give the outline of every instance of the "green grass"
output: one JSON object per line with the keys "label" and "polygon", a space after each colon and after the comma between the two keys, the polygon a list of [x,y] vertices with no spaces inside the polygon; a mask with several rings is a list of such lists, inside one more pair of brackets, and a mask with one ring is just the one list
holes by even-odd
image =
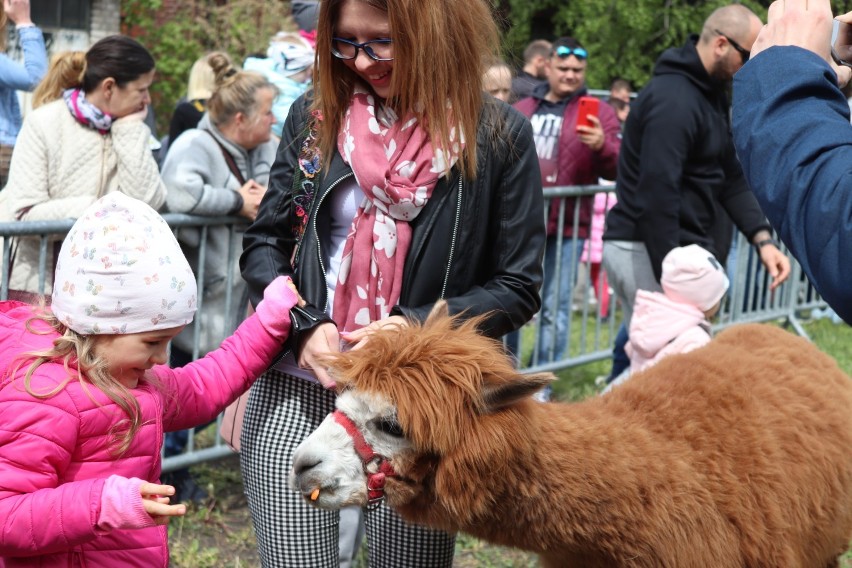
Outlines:
{"label": "green grass", "polygon": [[844,372],[852,377],[852,327],[844,324],[834,325],[827,318],[805,323],[805,329],[811,339],[819,348],[833,357]]}
{"label": "green grass", "polygon": [[[216,463],[206,464],[191,469],[197,480],[210,491],[214,498],[206,507],[191,507],[186,517],[173,522],[170,528],[171,568],[205,568],[209,567],[248,568],[260,567],[260,563],[254,548],[255,542],[244,496],[237,459],[233,457]],[[490,545],[467,535],[458,535],[454,564],[455,568],[524,568],[538,566],[535,555],[512,549]],[[833,357],[847,374],[852,375],[852,327],[832,324],[828,319],[805,323],[805,329],[816,345]],[[597,376],[609,374],[610,360],[603,360],[558,372],[558,379],[554,384],[554,398],[565,401],[581,400],[598,392],[595,382]],[[196,439],[199,447],[209,444],[212,428],[199,434]],[[840,559],[840,568],[852,568],[852,549]],[[532,349],[530,332],[525,332],[523,338],[523,350],[527,355]],[[355,568],[366,568],[365,551],[362,551]],[[576,325],[572,334],[575,344],[579,341],[580,328]],[[608,340],[607,329],[603,328],[600,334],[604,341]],[[587,332],[591,338],[594,330]]]}

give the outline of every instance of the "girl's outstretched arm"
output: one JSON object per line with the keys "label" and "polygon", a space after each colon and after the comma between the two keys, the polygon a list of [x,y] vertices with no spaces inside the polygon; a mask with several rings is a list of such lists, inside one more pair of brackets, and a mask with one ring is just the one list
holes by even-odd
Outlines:
{"label": "girl's outstretched arm", "polygon": [[229,404],[248,389],[261,374],[266,371],[280,353],[291,329],[290,310],[302,301],[289,277],[280,276],[267,286],[263,299],[258,305],[256,311],[238,327],[234,334],[223,341],[221,347],[209,353],[204,357],[181,368],[171,369],[165,366],[154,368],[155,372],[175,398],[174,403],[168,402],[165,406],[164,431],[180,430],[208,422],[217,416]]}

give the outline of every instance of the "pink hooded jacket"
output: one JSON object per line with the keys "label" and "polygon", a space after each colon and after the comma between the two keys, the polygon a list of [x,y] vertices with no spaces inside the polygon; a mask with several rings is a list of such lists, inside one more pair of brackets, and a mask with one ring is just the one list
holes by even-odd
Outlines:
{"label": "pink hooded jacket", "polygon": [[672,301],[662,293],[638,290],[629,331],[629,339],[626,349],[631,362],[630,370],[631,374],[649,367],[669,355],[687,352],[705,345],[711,340],[710,325],[703,312],[696,307],[686,304]]}
{"label": "pink hooded jacket", "polygon": [[[127,451],[118,458],[109,453],[109,429],[127,415],[102,392],[89,383],[85,389],[75,377],[51,397],[37,398],[26,391],[23,380],[28,364],[19,365],[18,354],[49,348],[57,334],[39,319],[30,322],[40,333],[29,332],[26,324],[34,314],[30,306],[17,302],[0,302],[0,518],[0,567],[168,567],[167,528],[154,525],[143,508],[139,491],[139,479],[157,483],[161,472],[160,453],[164,432],[189,428],[210,421],[249,387],[277,355],[290,330],[289,310],[296,302],[296,295],[282,284],[283,277],[271,283],[257,313],[246,320],[217,350],[183,368],[155,367],[149,371],[149,379],[131,391],[140,405],[142,425]],[[62,363],[45,363],[33,373],[30,391],[47,392],[67,379]],[[146,527],[130,529],[108,529],[104,525]]]}

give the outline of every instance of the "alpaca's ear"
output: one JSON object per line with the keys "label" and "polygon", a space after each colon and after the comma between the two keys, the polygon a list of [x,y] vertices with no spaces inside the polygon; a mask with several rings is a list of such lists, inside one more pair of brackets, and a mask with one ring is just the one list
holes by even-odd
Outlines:
{"label": "alpaca's ear", "polygon": [[444,300],[438,300],[434,305],[430,311],[429,315],[427,317],[427,321],[436,318],[445,317],[449,317],[449,310],[447,302]]}
{"label": "alpaca's ear", "polygon": [[482,396],[486,406],[486,412],[492,413],[500,410],[517,402],[522,399],[530,396],[550,383],[557,379],[552,373],[539,373],[535,374],[518,374],[516,380],[498,385],[485,385]]}

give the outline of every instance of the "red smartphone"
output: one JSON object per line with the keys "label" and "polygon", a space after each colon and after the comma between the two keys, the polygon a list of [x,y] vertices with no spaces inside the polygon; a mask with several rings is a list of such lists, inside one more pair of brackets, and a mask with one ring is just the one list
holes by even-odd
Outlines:
{"label": "red smartphone", "polygon": [[579,108],[577,118],[577,127],[583,126],[592,127],[593,125],[588,119],[588,115],[599,116],[599,108],[600,102],[598,98],[591,96],[582,96],[579,100]]}

